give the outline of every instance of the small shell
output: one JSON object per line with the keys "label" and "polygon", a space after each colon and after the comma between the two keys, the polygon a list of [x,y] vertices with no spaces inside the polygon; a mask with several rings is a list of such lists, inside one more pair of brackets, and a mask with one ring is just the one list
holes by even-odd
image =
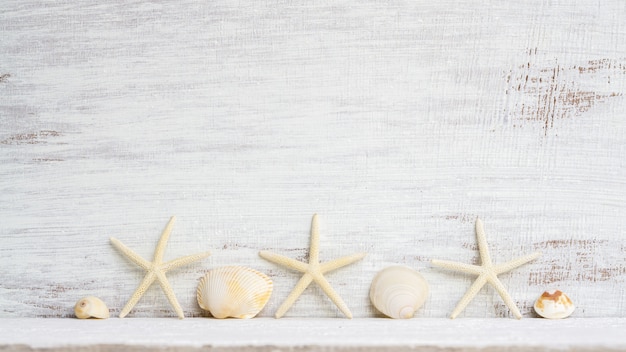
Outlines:
{"label": "small shell", "polygon": [[109,318],[109,309],[103,301],[96,297],[92,296],[88,296],[81,299],[75,304],[74,310],[76,317],[80,319],[94,318],[105,319]]}
{"label": "small shell", "polygon": [[544,292],[536,301],[534,305],[535,311],[542,317],[550,319],[560,319],[565,318],[571,315],[576,308],[569,297],[559,290],[550,290]]}
{"label": "small shell", "polygon": [[412,318],[416,310],[422,306],[428,296],[429,288],[427,281],[416,271],[410,268],[402,266],[391,266],[380,271],[375,277],[372,282],[370,290],[370,299],[374,306],[381,312],[389,317],[397,319],[405,319]]}
{"label": "small shell", "polygon": [[197,290],[197,298],[199,306],[203,309],[208,311],[216,318],[225,318],[230,317],[246,319],[251,318],[258,314],[268,301],[272,293],[273,285],[271,279],[264,274],[250,268],[237,266],[228,266],[211,270],[205,276],[201,278]]}

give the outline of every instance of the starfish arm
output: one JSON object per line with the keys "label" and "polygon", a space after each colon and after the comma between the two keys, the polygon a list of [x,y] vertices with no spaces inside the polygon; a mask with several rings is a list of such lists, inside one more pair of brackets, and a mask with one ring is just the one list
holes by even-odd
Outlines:
{"label": "starfish arm", "polygon": [[484,230],[484,226],[481,219],[477,218],[475,226],[477,239],[481,261],[481,264],[485,266],[491,266],[492,264],[491,258],[489,252],[488,245],[486,240],[486,236]]}
{"label": "starfish arm", "polygon": [[312,219],[311,226],[311,231],[310,245],[309,254],[309,263],[319,263],[319,226],[318,215],[314,214]]}
{"label": "starfish arm", "polygon": [[149,270],[152,264],[144,259],[117,239],[111,236],[110,240],[114,247],[119,251],[131,261],[145,270]]}
{"label": "starfish arm", "polygon": [[499,274],[507,272],[511,270],[529,262],[541,256],[541,252],[536,252],[531,254],[517,258],[505,263],[497,265],[494,267],[496,274]]}
{"label": "starfish arm", "polygon": [[434,259],[432,259],[431,264],[445,269],[462,272],[470,274],[479,275],[483,272],[483,267],[469,264],[450,261]]}
{"label": "starfish arm", "polygon": [[499,279],[495,276],[488,278],[489,283],[494,287],[513,314],[517,319],[521,319],[522,316],[517,306]]}
{"label": "starfish arm", "polygon": [[158,281],[170,304],[174,309],[180,319],[184,319],[184,313],[176,297],[174,292],[163,271],[156,272],[156,274]]}
{"label": "starfish arm", "polygon": [[360,260],[364,258],[368,253],[356,253],[351,255],[332,260],[331,261],[320,264],[320,269],[321,273],[326,273],[348,265]]}
{"label": "starfish arm", "polygon": [[308,264],[277,254],[267,251],[260,251],[258,255],[267,260],[275,263],[282,266],[296,270],[300,272],[306,272],[307,268],[308,268]]}
{"label": "starfish arm", "polygon": [[450,316],[451,319],[455,319],[465,308],[471,301],[484,285],[487,281],[486,275],[480,275],[474,282],[470,287],[465,294],[461,299],[453,311]]}
{"label": "starfish arm", "polygon": [[164,273],[172,269],[175,269],[179,267],[184,266],[207,257],[212,253],[208,252],[205,252],[203,253],[199,253],[187,256],[172,260],[162,265],[161,269]]}
{"label": "starfish arm", "polygon": [[317,283],[331,300],[340,310],[347,318],[352,319],[352,315],[349,309],[346,304],[339,295],[332,287],[325,277],[320,274],[315,276],[314,275],[314,279]]}
{"label": "starfish arm", "polygon": [[123,308],[120,313],[119,318],[124,318],[132,309],[139,300],[145,293],[146,291],[155,280],[157,276],[151,271],[146,274],[146,275],[140,284],[134,292],[129,300]]}
{"label": "starfish arm", "polygon": [[166,245],[170,235],[173,227],[176,220],[176,216],[172,216],[168,222],[162,233],[157,245],[154,255],[154,262],[159,264],[163,262],[162,261]]}
{"label": "starfish arm", "polygon": [[298,282],[297,284],[285,300],[278,309],[274,316],[277,318],[281,318],[291,307],[299,297],[312,281],[312,277],[309,273],[305,273]]}

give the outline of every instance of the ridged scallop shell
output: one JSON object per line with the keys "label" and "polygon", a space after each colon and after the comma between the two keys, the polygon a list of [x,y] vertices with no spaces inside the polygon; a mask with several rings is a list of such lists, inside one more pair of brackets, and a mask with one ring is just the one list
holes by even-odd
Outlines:
{"label": "ridged scallop shell", "polygon": [[422,306],[428,296],[429,288],[428,284],[424,277],[416,271],[410,268],[402,266],[391,266],[380,271],[373,279],[370,290],[370,299],[373,305],[381,312],[389,317],[397,319],[405,319],[412,318],[416,310]]}
{"label": "ridged scallop shell", "polygon": [[534,305],[535,311],[542,317],[550,319],[560,319],[565,318],[571,315],[575,309],[574,304],[568,296],[559,290],[550,290],[544,292],[536,301]]}
{"label": "ridged scallop shell", "polygon": [[74,310],[76,317],[80,319],[94,318],[105,319],[109,318],[109,309],[103,301],[96,297],[92,296],[88,296],[81,299],[75,304]]}
{"label": "ridged scallop shell", "polygon": [[210,312],[213,317],[218,318],[225,318],[230,317],[246,319],[251,318],[258,314],[268,301],[271,295],[273,287],[273,283],[269,277],[262,273],[250,268],[238,266],[228,266],[214,269],[208,272],[205,276],[201,278],[197,290],[197,297],[198,303],[201,308]]}

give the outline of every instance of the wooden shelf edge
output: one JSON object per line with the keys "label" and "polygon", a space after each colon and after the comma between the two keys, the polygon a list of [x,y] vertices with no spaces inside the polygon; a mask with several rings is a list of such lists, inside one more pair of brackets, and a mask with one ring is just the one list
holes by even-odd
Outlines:
{"label": "wooden shelf edge", "polygon": [[127,351],[145,351],[150,350],[186,352],[190,351],[318,351],[423,351],[544,351],[548,350],[593,351],[626,351],[626,318],[565,319],[561,320],[529,319],[428,319],[415,318],[410,320],[366,319],[257,318],[248,320],[199,318],[179,320],[175,318],[113,318],[104,320],[54,319],[9,319],[0,319],[0,352],[43,351],[99,351],[118,350],[122,347]]}

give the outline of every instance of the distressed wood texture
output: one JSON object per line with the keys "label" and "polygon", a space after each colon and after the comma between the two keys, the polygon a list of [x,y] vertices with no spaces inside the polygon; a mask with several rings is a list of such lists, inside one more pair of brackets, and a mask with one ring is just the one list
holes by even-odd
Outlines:
{"label": "distressed wood texture", "polygon": [[[575,317],[626,317],[626,216],[626,2],[620,0],[495,2],[443,1],[175,1],[70,1],[2,0],[0,14],[0,317],[71,317],[73,304],[84,295],[99,295],[117,314],[145,274],[113,249],[108,237],[114,236],[149,260],[160,234],[171,214],[179,217],[165,252],[165,260],[211,249],[213,256],[167,275],[187,316],[203,316],[194,298],[197,279],[209,269],[226,265],[246,265],[269,274],[276,284],[272,298],[260,316],[271,317],[301,276],[257,257],[262,248],[303,260],[307,255],[311,215],[320,213],[320,261],[360,251],[368,251],[366,259],[328,275],[328,280],[347,303],[355,317],[377,317],[368,299],[369,284],[377,271],[396,262],[420,270],[431,284],[431,295],[416,316],[445,318],[452,310],[474,278],[431,267],[430,258],[470,262],[479,260],[473,222],[482,217],[495,264],[539,249],[544,254],[538,260],[500,277],[525,317],[533,317],[532,302],[545,289],[558,286],[579,305]],[[288,312],[287,317],[344,317],[317,287],[311,286]],[[459,317],[510,317],[508,310],[491,287],[485,287]],[[128,317],[173,317],[174,313],[158,286],[152,286]]]}

